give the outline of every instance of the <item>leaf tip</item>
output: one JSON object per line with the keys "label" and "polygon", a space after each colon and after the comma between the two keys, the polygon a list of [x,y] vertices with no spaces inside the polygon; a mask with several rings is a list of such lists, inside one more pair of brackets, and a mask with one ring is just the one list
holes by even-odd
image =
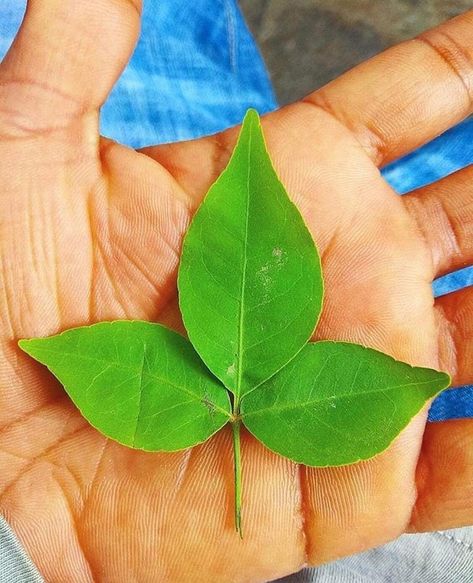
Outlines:
{"label": "leaf tip", "polygon": [[437,371],[439,372],[439,376],[442,381],[443,390],[444,390],[450,387],[452,383],[452,378],[450,374],[444,371]]}
{"label": "leaf tip", "polygon": [[17,344],[18,344],[18,347],[24,352],[29,353],[29,351],[28,349],[32,340],[33,339],[20,339]]}
{"label": "leaf tip", "polygon": [[46,339],[42,338],[32,338],[28,339],[22,339],[18,341],[18,346],[22,351],[33,359],[38,360],[39,354],[40,354],[43,342]]}
{"label": "leaf tip", "polygon": [[249,125],[252,126],[255,124],[259,125],[260,123],[260,117],[256,109],[252,108],[249,108],[246,113],[244,117],[243,124],[243,126]]}
{"label": "leaf tip", "polygon": [[31,338],[27,339],[20,339],[17,344],[20,349],[25,353],[37,360],[38,354],[38,350],[41,351],[45,342],[49,339],[47,338]]}

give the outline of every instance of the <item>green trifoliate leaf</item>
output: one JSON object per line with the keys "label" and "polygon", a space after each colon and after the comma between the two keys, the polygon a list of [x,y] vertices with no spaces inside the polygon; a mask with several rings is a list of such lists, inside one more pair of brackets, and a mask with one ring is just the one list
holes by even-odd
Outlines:
{"label": "green trifoliate leaf", "polygon": [[450,379],[447,374],[426,368],[414,367],[394,359],[380,352],[354,344],[338,342],[318,342],[307,345],[285,368],[243,399],[241,410],[243,422],[252,434],[270,449],[297,462],[312,466],[336,466],[367,459],[385,450],[398,434],[428,401],[449,385]]}
{"label": "green trifoliate leaf", "polygon": [[103,434],[128,446],[151,451],[174,451],[192,446],[204,441],[226,424],[230,416],[230,405],[227,391],[208,371],[191,345],[185,338],[159,325],[138,321],[118,321],[111,323],[105,322],[88,327],[76,328],[48,338],[20,341],[20,347],[39,362],[47,366],[63,385],[71,398],[86,419]]}
{"label": "green trifoliate leaf", "polygon": [[320,260],[312,238],[299,212],[288,196],[274,170],[267,152],[257,112],[250,110],[246,115],[237,145],[227,167],[209,191],[192,222],[184,242],[179,273],[179,300],[185,326],[192,343],[211,371],[236,395],[237,399],[270,377],[296,355],[309,339],[314,329],[321,309],[323,290]]}

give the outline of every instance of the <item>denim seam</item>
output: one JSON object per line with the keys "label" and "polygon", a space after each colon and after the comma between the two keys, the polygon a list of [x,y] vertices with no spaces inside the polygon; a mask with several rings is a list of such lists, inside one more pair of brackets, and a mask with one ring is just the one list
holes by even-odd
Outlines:
{"label": "denim seam", "polygon": [[231,69],[233,73],[237,73],[238,68],[237,65],[237,54],[236,43],[235,24],[235,20],[233,12],[233,7],[229,4],[228,0],[225,0],[225,7],[227,26],[229,57]]}
{"label": "denim seam", "polygon": [[435,531],[435,535],[436,534],[450,541],[462,546],[463,547],[470,551],[473,551],[473,544],[455,537],[444,532],[440,531]]}

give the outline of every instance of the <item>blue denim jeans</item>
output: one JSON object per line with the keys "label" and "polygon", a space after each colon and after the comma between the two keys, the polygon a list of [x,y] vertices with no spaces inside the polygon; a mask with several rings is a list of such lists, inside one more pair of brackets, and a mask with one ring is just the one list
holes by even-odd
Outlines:
{"label": "blue denim jeans", "polygon": [[[145,0],[141,38],[131,61],[102,110],[101,129],[103,134],[134,147],[193,138],[218,131],[240,122],[247,108],[252,106],[262,113],[275,109],[277,105],[263,61],[234,0]],[[473,580],[473,535],[469,528],[427,535],[407,535],[389,545],[316,569],[308,569],[283,580],[288,583],[328,582],[385,583],[389,581],[419,583],[430,582],[453,583]],[[454,128],[427,145],[383,170],[384,176],[400,194],[432,181],[473,162],[473,119]],[[0,583],[38,582],[42,579],[22,550],[6,523],[0,518]],[[435,402],[430,411],[431,421],[459,417],[473,416],[473,386],[444,392]],[[20,23],[24,11],[25,1],[19,0],[15,3],[3,2],[0,6],[0,58],[6,52]],[[434,281],[434,293],[440,295],[473,283],[473,268],[468,268]]]}

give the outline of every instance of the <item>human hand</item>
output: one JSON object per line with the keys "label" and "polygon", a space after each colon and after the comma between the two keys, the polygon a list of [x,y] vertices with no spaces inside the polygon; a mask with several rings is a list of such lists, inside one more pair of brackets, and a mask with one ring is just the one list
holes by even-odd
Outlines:
{"label": "human hand", "polygon": [[[193,450],[174,454],[153,454],[130,450],[104,438],[87,424],[49,374],[17,350],[18,338],[49,335],[70,327],[108,319],[143,318],[181,327],[176,300],[176,275],[181,241],[191,216],[208,187],[225,165],[236,138],[236,129],[199,141],[149,148],[141,154],[98,137],[98,110],[129,56],[140,24],[138,0],[98,0],[89,6],[70,0],[32,0],[20,35],[0,69],[0,282],[0,509],[48,582],[234,582],[269,580],[300,568],[375,546],[408,530],[431,530],[473,523],[473,420],[425,425],[426,413],[419,415],[386,452],[371,460],[342,468],[303,468],[273,454],[245,433],[243,437],[245,539],[234,534],[231,438],[225,431]],[[281,178],[304,215],[323,256],[326,297],[317,337],[360,342],[412,363],[449,370],[456,385],[473,381],[473,292],[471,288],[433,301],[430,283],[434,277],[473,262],[473,169],[467,169],[402,199],[393,193],[376,168],[425,142],[472,112],[473,93],[473,12],[415,40],[393,48],[305,99],[264,118],[268,147]]]}

